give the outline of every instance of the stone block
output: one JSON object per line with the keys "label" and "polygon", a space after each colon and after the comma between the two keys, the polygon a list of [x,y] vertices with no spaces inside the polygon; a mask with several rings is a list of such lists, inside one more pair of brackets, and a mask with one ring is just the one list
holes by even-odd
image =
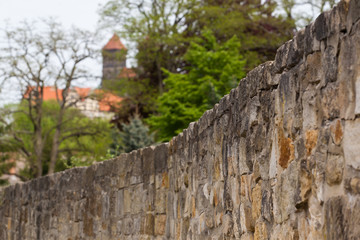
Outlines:
{"label": "stone block", "polygon": [[252,208],[252,216],[254,220],[255,223],[258,218],[259,218],[261,214],[262,202],[262,196],[261,185],[262,181],[260,180],[255,186],[252,190],[251,194]]}
{"label": "stone block", "polygon": [[350,120],[345,122],[345,130],[343,142],[343,146],[345,161],[346,165],[348,165],[357,170],[360,170],[360,149],[358,144],[360,137],[360,119],[357,119],[353,121]]}
{"label": "stone block", "polygon": [[269,239],[269,234],[268,232],[266,223],[264,221],[260,221],[256,223],[255,228],[254,236],[254,240],[258,240]]}
{"label": "stone block", "polygon": [[155,169],[156,173],[162,173],[167,168],[168,152],[168,144],[162,144],[160,145],[155,147],[154,152],[155,165]]}
{"label": "stone block", "polygon": [[346,27],[348,31],[349,32],[354,31],[352,28],[352,27],[360,18],[360,2],[357,0],[353,0],[349,1],[348,11]]}
{"label": "stone block", "polygon": [[326,170],[326,182],[330,185],[338,184],[342,181],[344,168],[344,160],[343,156],[339,155],[329,154],[327,155]]}
{"label": "stone block", "polygon": [[353,194],[360,194],[360,179],[359,177],[356,177],[352,178],[346,179],[345,184],[345,188],[350,192]]}
{"label": "stone block", "polygon": [[154,234],[157,235],[163,235],[165,234],[166,220],[166,215],[164,214],[160,215],[156,215],[155,218]]}

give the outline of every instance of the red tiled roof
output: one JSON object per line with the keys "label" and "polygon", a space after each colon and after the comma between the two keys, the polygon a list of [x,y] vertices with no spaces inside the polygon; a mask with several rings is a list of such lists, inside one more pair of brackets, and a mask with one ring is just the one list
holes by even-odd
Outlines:
{"label": "red tiled roof", "polygon": [[[95,90],[95,93],[99,95],[99,110],[107,112],[112,110],[112,107],[114,107],[120,103],[120,102],[124,99],[120,97],[110,93],[105,93],[101,90]],[[54,87],[48,86],[50,87],[44,87],[43,92],[43,99],[44,101],[51,100],[55,100],[57,99],[56,92]],[[71,89],[76,91],[80,98],[84,98],[88,96],[92,93],[91,88],[85,88],[73,87],[75,88]],[[30,91],[31,91],[35,88],[33,87],[28,87],[24,95],[26,99],[29,95]],[[59,100],[62,100],[62,89],[57,89],[58,96]]]}
{"label": "red tiled roof", "polygon": [[110,93],[103,93],[103,94],[99,102],[99,110],[107,112],[112,110],[112,108],[114,108],[118,107],[118,104],[124,99],[120,97],[112,94]]}
{"label": "red tiled roof", "polygon": [[[44,101],[51,100],[56,100],[58,95],[59,100],[62,100],[62,89],[57,89],[57,95],[54,87],[48,86],[43,88],[43,99]],[[29,93],[34,90],[35,87],[28,87],[24,95],[25,98],[27,98],[29,97]]]}
{"label": "red tiled roof", "polygon": [[84,98],[88,96],[89,96],[91,89],[92,88],[82,88],[76,87],[74,88],[77,93],[80,97],[80,98]]}
{"label": "red tiled roof", "polygon": [[123,68],[118,76],[118,78],[135,78],[137,76],[136,73],[132,70],[134,69],[129,68],[125,68],[127,67]]}
{"label": "red tiled roof", "polygon": [[103,47],[103,50],[126,50],[126,48],[121,41],[118,35],[114,34],[107,44]]}

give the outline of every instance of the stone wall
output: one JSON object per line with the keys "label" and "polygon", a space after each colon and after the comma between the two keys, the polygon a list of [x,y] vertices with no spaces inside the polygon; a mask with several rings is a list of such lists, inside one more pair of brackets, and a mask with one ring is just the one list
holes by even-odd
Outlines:
{"label": "stone wall", "polygon": [[354,0],[349,2],[343,1],[330,12],[322,13],[315,22],[296,34],[294,38],[279,48],[275,61],[264,63],[249,73],[245,79],[216,105],[169,143],[143,149],[85,168],[77,168],[6,188],[0,195],[0,239],[236,239],[360,239],[360,51],[360,0]]}

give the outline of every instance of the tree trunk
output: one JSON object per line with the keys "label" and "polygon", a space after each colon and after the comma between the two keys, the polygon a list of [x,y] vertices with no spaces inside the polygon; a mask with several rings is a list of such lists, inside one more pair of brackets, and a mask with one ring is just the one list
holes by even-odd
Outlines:
{"label": "tree trunk", "polygon": [[63,119],[64,109],[61,109],[59,113],[59,117],[58,121],[53,138],[52,148],[51,151],[50,162],[49,167],[48,174],[51,174],[55,172],[55,167],[58,154],[59,147],[60,143],[61,129]]}
{"label": "tree trunk", "polygon": [[41,128],[37,128],[39,129],[35,129],[35,133],[34,146],[37,169],[36,174],[37,177],[41,177],[42,175],[43,170],[42,161],[43,143],[42,142]]}

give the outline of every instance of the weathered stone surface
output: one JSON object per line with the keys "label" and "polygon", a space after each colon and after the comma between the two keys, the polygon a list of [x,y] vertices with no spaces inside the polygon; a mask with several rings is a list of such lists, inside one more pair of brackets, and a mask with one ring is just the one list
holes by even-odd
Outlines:
{"label": "weathered stone surface", "polygon": [[165,231],[166,219],[166,215],[158,215],[156,216],[155,217],[155,221],[154,234],[157,235],[164,235]]}
{"label": "weathered stone surface", "polygon": [[345,124],[344,143],[344,155],[346,164],[350,166],[355,169],[360,170],[360,149],[357,143],[359,143],[358,142],[360,138],[360,119],[357,119],[353,121],[346,121]]}
{"label": "weathered stone surface", "polygon": [[316,21],[297,33],[295,37],[279,48],[274,62],[267,62],[252,70],[245,79],[216,105],[167,144],[162,144],[121,155],[117,158],[85,168],[77,168],[0,190],[0,239],[62,239],[66,240],[125,239],[349,239],[358,239],[360,235],[360,90],[360,5],[358,0],[341,1],[332,11],[320,15]]}
{"label": "weathered stone surface", "polygon": [[262,181],[260,180],[255,186],[252,190],[252,216],[255,222],[258,218],[259,218],[261,213],[262,199],[261,183]]}
{"label": "weathered stone surface", "polygon": [[346,186],[345,186],[351,193],[356,194],[360,194],[360,178],[356,177],[355,178],[351,178],[346,180]]}
{"label": "weathered stone surface", "polygon": [[328,154],[327,158],[326,169],[326,180],[329,185],[337,184],[341,182],[343,174],[344,168],[344,160],[342,156],[340,155],[338,155]]}

